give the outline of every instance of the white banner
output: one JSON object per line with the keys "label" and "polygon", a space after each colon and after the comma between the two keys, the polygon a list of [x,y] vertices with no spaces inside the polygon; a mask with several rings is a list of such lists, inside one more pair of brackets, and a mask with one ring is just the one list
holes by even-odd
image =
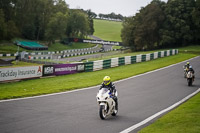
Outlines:
{"label": "white banner", "polygon": [[29,67],[25,67],[9,68],[0,68],[0,81],[6,81],[11,80],[24,79],[28,78],[41,77],[42,75],[42,68],[44,67],[40,66],[33,66]]}
{"label": "white banner", "polygon": [[115,45],[119,46],[121,44],[118,42],[105,41],[101,40],[83,40],[84,43],[88,43],[101,44],[111,45]]}

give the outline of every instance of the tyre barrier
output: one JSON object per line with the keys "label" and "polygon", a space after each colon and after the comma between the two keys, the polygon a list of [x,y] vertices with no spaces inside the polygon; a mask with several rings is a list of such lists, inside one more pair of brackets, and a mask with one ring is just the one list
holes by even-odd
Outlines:
{"label": "tyre barrier", "polygon": [[[65,50],[61,51],[55,51],[49,52],[45,51],[39,52],[28,52],[26,53],[30,56],[39,55],[51,55],[54,54],[52,55],[57,54],[63,54],[63,55],[67,53],[74,52],[72,53],[77,52],[86,51],[90,50],[95,49],[99,46],[97,45],[91,48],[76,49]],[[8,57],[15,56],[15,57],[19,54],[17,52],[15,53],[11,53],[13,54],[8,53],[0,54],[0,57]],[[46,58],[49,59],[49,57]],[[42,57],[41,59],[43,59]],[[46,59],[45,57],[44,59]]]}
{"label": "tyre barrier", "polygon": [[8,53],[9,54],[4,53],[6,54],[0,54],[0,57],[6,57],[17,56],[17,53],[12,54]]}
{"label": "tyre barrier", "polygon": [[173,55],[178,54],[178,50],[176,49],[171,49],[173,50],[169,50],[157,52],[152,53],[143,55],[129,56],[122,57],[118,58],[112,58],[108,60],[101,60],[90,62],[86,62],[85,65],[85,71],[88,72],[100,70],[108,68],[116,67],[118,66],[132,64],[142,62],[153,60],[155,59],[164,57]]}

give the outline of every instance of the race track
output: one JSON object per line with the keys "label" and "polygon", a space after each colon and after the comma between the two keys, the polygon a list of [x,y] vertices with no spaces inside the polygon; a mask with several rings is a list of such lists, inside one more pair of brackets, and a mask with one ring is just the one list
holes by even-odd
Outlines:
{"label": "race track", "polygon": [[[193,86],[188,88],[186,80],[183,76],[183,71],[182,67],[185,62],[180,63],[163,69],[127,79],[122,81],[114,82],[119,94],[119,112],[117,117],[110,117],[106,120],[100,120],[98,113],[98,107],[96,101],[96,94],[99,86],[84,89],[79,91],[75,91],[49,96],[32,98],[10,101],[0,101],[0,129],[1,133],[115,133],[123,131],[131,126],[140,122],[158,112],[172,105],[200,88],[200,56],[191,60],[190,61],[195,71],[196,78]],[[137,132],[137,129],[131,132]]]}

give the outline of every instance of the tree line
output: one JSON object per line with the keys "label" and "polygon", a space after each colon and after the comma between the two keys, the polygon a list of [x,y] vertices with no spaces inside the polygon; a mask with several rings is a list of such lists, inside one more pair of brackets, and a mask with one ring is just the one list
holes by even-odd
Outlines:
{"label": "tree line", "polygon": [[94,30],[93,25],[93,17],[90,10],[86,11],[81,10],[77,9],[69,9],[69,8],[65,0],[1,0],[0,3],[0,40],[10,40],[16,37],[19,37],[31,40],[43,40],[48,41],[51,45],[56,39],[60,39],[68,37],[79,37],[83,38],[89,34],[93,34]]}
{"label": "tree line", "polygon": [[[84,12],[87,12],[85,13],[91,14],[89,15],[93,17],[91,18],[97,18],[109,20],[116,20],[123,21],[124,17],[124,16],[120,14],[116,14],[113,12],[109,14],[105,14],[99,13],[98,15],[90,10],[88,10]],[[80,10],[84,11],[83,9]]]}
{"label": "tree line", "polygon": [[154,0],[145,7],[141,8],[141,10],[134,16],[126,18],[123,22],[123,27],[121,33],[122,40],[124,45],[131,47],[132,51],[145,50],[149,50],[159,48],[177,47],[189,45],[194,44],[199,44],[200,40],[200,0],[170,0],[166,3],[159,0]]}
{"label": "tree line", "polygon": [[113,12],[109,14],[103,14],[101,13],[98,15],[100,19],[106,19],[117,20],[121,20],[121,21],[125,18],[120,14],[116,14]]}

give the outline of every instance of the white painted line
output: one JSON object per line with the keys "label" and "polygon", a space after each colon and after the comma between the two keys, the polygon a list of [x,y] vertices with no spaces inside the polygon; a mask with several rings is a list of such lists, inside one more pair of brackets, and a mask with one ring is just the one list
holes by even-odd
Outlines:
{"label": "white painted line", "polygon": [[195,95],[200,92],[200,87],[198,90],[191,94],[186,97],[180,101],[165,109],[155,114],[140,122],[120,132],[121,133],[128,133],[145,124],[157,117],[165,113],[166,112],[167,112],[175,108],[189,99]]}
{"label": "white painted line", "polygon": [[[86,88],[79,89],[70,91],[63,92],[50,94],[37,96],[30,97],[20,98],[12,99],[4,100],[0,100],[0,103],[3,102],[15,101],[22,100],[37,98],[51,96],[63,94],[71,93],[79,91],[87,90],[92,89],[101,85],[96,85],[98,86],[94,86]],[[158,69],[148,72],[134,76],[124,79],[117,81],[113,82],[116,83],[121,82],[127,80],[141,76],[152,73],[158,71],[174,66],[180,64],[184,62],[186,62],[193,59],[200,57],[200,56],[195,57],[188,60],[183,61],[176,64],[175,64],[165,67]]]}

